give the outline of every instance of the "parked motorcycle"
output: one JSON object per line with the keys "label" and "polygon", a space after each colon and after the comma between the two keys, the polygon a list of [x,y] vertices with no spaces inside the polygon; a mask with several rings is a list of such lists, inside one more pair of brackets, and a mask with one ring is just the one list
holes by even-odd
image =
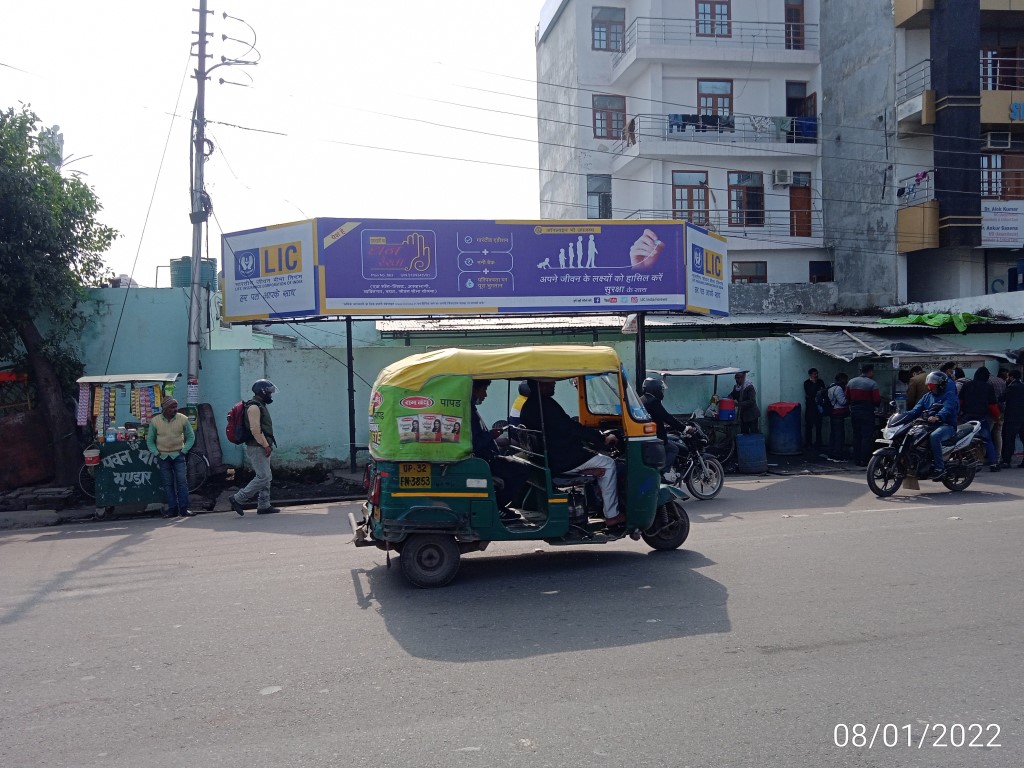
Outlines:
{"label": "parked motorcycle", "polygon": [[683,432],[668,432],[668,439],[680,447],[679,453],[671,468],[662,475],[664,482],[675,485],[681,488],[684,483],[692,495],[699,499],[706,500],[713,499],[721,490],[724,484],[724,468],[717,458],[706,451],[710,442],[709,438],[696,422],[688,422]]}
{"label": "parked motorcycle", "polygon": [[[899,490],[905,479],[912,478],[916,480],[929,479],[933,472],[930,435],[937,425],[929,424],[926,417],[911,418],[909,413],[896,413],[891,416],[882,431],[882,438],[876,441],[884,446],[875,451],[867,466],[867,483],[872,492],[881,497],[891,496]],[[968,421],[958,427],[954,435],[942,442],[942,450],[945,474],[941,482],[949,491],[962,491],[970,485],[980,464],[979,455],[980,440],[976,439],[982,425],[977,421]]]}

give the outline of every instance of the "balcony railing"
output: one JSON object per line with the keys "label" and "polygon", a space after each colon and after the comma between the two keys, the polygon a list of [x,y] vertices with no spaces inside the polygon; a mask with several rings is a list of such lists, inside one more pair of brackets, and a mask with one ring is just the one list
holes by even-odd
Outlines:
{"label": "balcony railing", "polygon": [[902,208],[921,204],[935,199],[934,171],[927,170],[899,180],[896,187],[898,207]]}
{"label": "balcony railing", "polygon": [[637,17],[626,30],[623,50],[616,54],[612,65],[617,65],[626,54],[638,45],[706,46],[786,50],[819,50],[819,25],[782,22],[736,21],[717,21]]}
{"label": "balcony railing", "polygon": [[[721,234],[744,235],[756,239],[760,236],[810,238],[823,236],[822,213],[818,208],[792,215],[788,210],[770,210],[746,213],[747,221],[763,221],[763,225],[745,224],[730,224],[730,211],[722,209],[709,210],[706,216],[698,215],[691,217],[684,211],[640,209],[623,217],[628,220],[668,220],[685,221]],[[733,212],[733,222],[738,214]]]}
{"label": "balcony railing", "polygon": [[901,104],[923,93],[931,88],[931,60],[927,59],[918,63],[898,74],[896,80],[896,103]]}
{"label": "balcony railing", "polygon": [[614,152],[623,153],[631,146],[646,141],[686,141],[700,143],[712,143],[775,142],[816,144],[818,137],[818,118],[814,116],[802,117],[745,115],[705,115],[680,113],[676,114],[638,114],[629,121],[623,136],[614,147]]}
{"label": "balcony railing", "polygon": [[1024,58],[1002,58],[993,56],[983,51],[980,57],[980,90],[987,91],[1024,90]]}

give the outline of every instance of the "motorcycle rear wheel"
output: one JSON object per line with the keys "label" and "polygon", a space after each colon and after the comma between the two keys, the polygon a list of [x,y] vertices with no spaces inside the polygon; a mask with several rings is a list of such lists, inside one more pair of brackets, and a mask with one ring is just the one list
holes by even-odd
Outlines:
{"label": "motorcycle rear wheel", "polygon": [[889,497],[897,492],[902,484],[904,476],[900,469],[895,455],[887,453],[873,455],[869,461],[866,472],[867,483],[871,491],[877,496],[881,498]]}
{"label": "motorcycle rear wheel", "polygon": [[946,469],[947,473],[946,477],[942,479],[942,484],[948,489],[953,492],[959,492],[964,490],[975,480],[976,470],[974,467],[952,466],[947,465]]}
{"label": "motorcycle rear wheel", "polygon": [[724,468],[717,458],[709,454],[703,454],[703,460],[707,471],[702,471],[699,463],[695,461],[692,469],[686,478],[685,483],[692,496],[702,500],[709,500],[718,495],[724,485]]}

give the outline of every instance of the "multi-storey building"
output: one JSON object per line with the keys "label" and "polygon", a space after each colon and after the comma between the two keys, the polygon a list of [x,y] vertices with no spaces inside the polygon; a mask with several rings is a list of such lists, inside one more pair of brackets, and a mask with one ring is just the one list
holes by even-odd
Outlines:
{"label": "multi-storey building", "polygon": [[897,249],[906,254],[907,298],[913,302],[1006,292],[1024,243],[1024,0],[895,0],[893,19],[896,66],[894,103],[897,129],[894,182],[898,204]]}
{"label": "multi-storey building", "polygon": [[[806,292],[797,303],[825,308],[835,302],[832,255],[826,244],[822,218],[819,108],[821,90],[818,0],[551,0],[543,11],[537,42],[542,217],[560,218],[673,219],[690,221],[729,237],[732,283],[749,285],[784,284],[821,287]],[[732,299],[754,297],[757,292],[739,290]]]}
{"label": "multi-storey building", "polygon": [[904,302],[952,299],[1003,291],[1024,240],[1024,0],[548,0],[537,33],[538,91],[542,216],[554,218],[676,218],[703,225],[729,238],[734,311],[865,309]]}

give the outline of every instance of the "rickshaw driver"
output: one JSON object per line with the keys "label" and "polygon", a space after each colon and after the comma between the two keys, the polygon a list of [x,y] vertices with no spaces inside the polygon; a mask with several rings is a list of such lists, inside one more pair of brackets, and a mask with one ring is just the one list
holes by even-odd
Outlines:
{"label": "rickshaw driver", "polygon": [[549,468],[553,474],[569,471],[593,474],[597,476],[604,504],[605,523],[609,528],[625,524],[626,516],[618,511],[617,476],[615,461],[609,456],[599,453],[589,453],[583,444],[600,445],[610,448],[617,444],[617,438],[612,434],[604,435],[599,430],[584,426],[570,417],[554,399],[555,382],[529,379],[531,393],[522,407],[521,417],[523,426],[533,431],[543,432]]}
{"label": "rickshaw driver", "polygon": [[472,446],[474,455],[488,462],[493,476],[502,482],[495,484],[495,493],[500,519],[504,522],[515,522],[521,519],[519,515],[508,507],[517,496],[528,480],[529,468],[518,464],[499,454],[494,434],[487,426],[477,408],[486,398],[490,380],[482,379],[472,381],[471,412]]}

